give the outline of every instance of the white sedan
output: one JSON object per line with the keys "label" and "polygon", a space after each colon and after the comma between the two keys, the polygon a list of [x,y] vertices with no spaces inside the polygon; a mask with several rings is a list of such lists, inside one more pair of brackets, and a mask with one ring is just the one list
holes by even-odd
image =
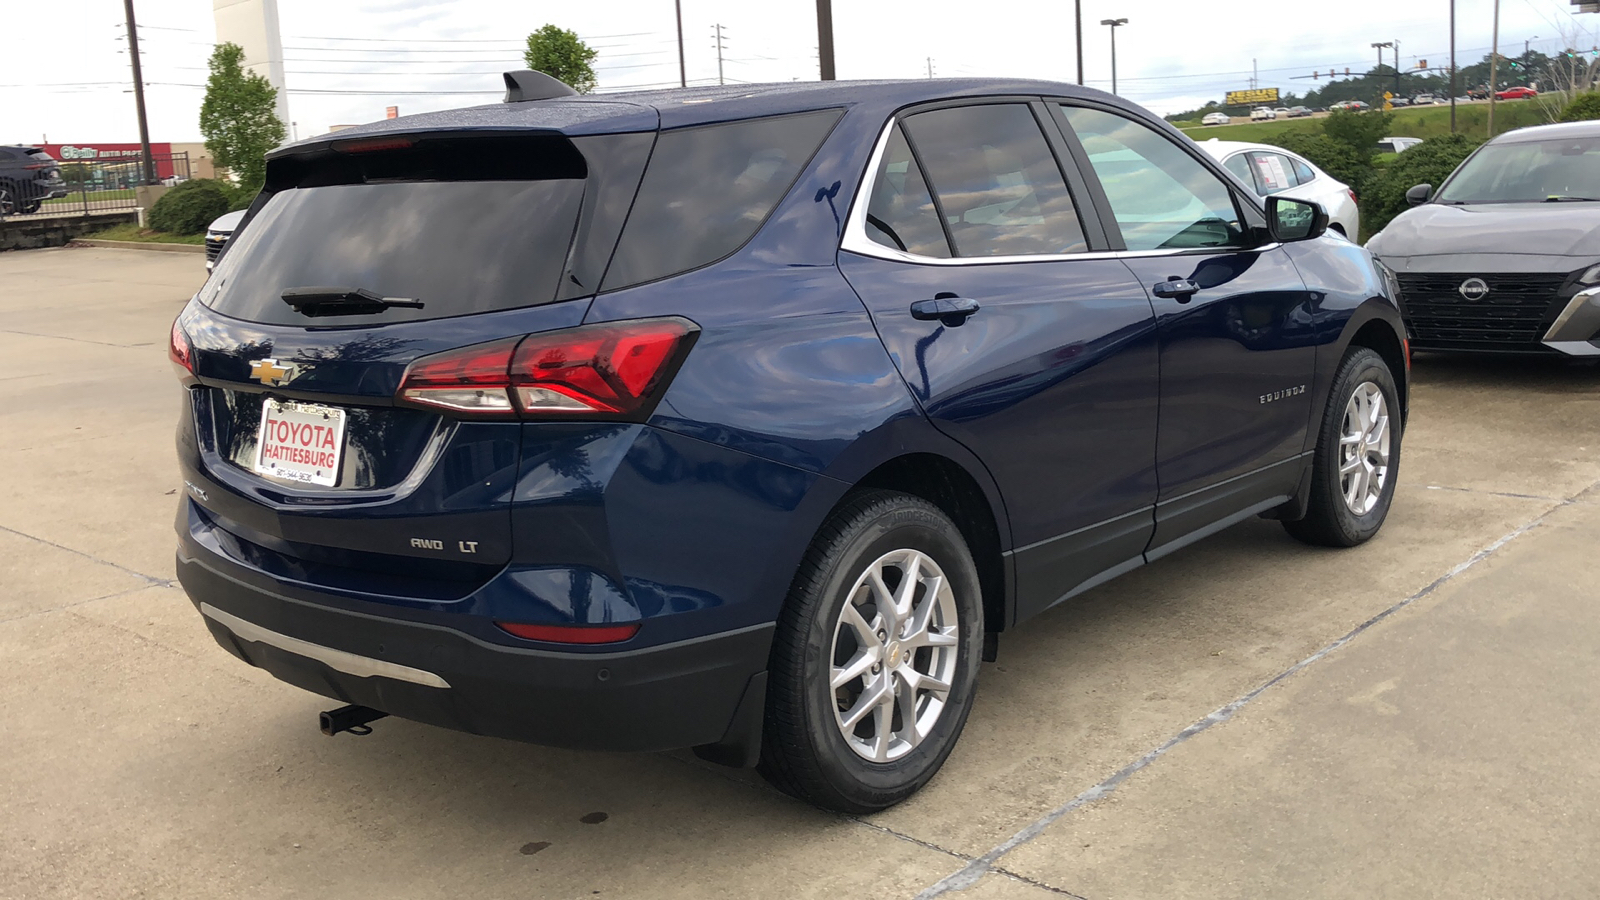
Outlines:
{"label": "white sedan", "polygon": [[1231,123],[1231,118],[1226,112],[1213,112],[1202,117],[1202,125],[1225,125]]}
{"label": "white sedan", "polygon": [[1318,203],[1328,212],[1330,223],[1329,228],[1355,241],[1359,236],[1359,215],[1355,194],[1347,185],[1333,178],[1308,161],[1284,149],[1269,145],[1212,139],[1198,142],[1198,146],[1217,159],[1246,186],[1262,197],[1277,194]]}

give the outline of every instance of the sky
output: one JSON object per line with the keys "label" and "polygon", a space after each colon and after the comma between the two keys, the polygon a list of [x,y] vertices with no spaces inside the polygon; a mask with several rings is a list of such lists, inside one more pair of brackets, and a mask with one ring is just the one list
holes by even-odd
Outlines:
{"label": "sky", "polygon": [[[586,3],[488,0],[278,0],[293,134],[303,136],[383,117],[388,105],[405,114],[493,102],[503,93],[498,72],[519,67],[525,35],[547,23],[575,31],[598,51],[599,91],[675,85],[679,76],[672,0],[590,0]],[[1254,64],[1260,85],[1300,93],[1325,82],[1302,78],[1315,70],[1362,71],[1376,61],[1375,41],[1399,41],[1401,67],[1443,64],[1448,57],[1448,0],[1341,0],[1329,14],[1201,0],[1083,0],[1085,82],[1103,90],[1112,87],[1107,17],[1130,19],[1117,33],[1118,93],[1161,114],[1191,109],[1248,84]],[[917,4],[833,0],[838,78],[1008,76],[1077,81],[1071,1],[1067,0],[921,0]],[[133,142],[138,134],[121,0],[73,0],[61,21],[70,20],[71,39],[12,41],[0,61],[0,144]],[[692,83],[715,83],[719,76],[713,26],[724,26],[723,77],[730,83],[817,78],[815,4],[809,0],[681,0],[687,74]],[[199,141],[198,112],[215,31],[210,0],[136,0],[152,141]],[[1574,40],[1585,49],[1600,42],[1600,15],[1573,15],[1568,0],[1501,0],[1501,51],[1519,55],[1526,41],[1547,54]],[[1492,0],[1457,0],[1457,64],[1479,61],[1491,46]]]}

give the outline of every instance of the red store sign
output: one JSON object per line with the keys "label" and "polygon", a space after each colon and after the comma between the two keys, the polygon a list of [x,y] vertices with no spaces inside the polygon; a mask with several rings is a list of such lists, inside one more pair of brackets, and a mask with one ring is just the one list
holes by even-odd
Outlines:
{"label": "red store sign", "polygon": [[[38,145],[58,161],[91,162],[111,162],[136,161],[141,158],[141,146],[137,143],[110,143],[76,144],[67,143]],[[151,150],[155,160],[158,178],[171,177],[174,173],[171,157],[173,151],[171,143],[151,143]]]}

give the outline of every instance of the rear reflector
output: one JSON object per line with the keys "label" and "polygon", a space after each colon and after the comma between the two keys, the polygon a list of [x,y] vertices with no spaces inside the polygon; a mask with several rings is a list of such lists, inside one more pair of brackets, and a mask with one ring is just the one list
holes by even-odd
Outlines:
{"label": "rear reflector", "polygon": [[497,626],[508,633],[521,638],[548,642],[574,644],[593,644],[614,643],[629,640],[639,631],[640,623],[613,625],[557,625],[495,622]]}
{"label": "rear reflector", "polygon": [[596,324],[476,345],[415,360],[404,375],[397,395],[400,400],[468,414],[503,415],[518,414],[526,418],[589,416],[630,419],[648,412],[688,350],[697,329],[691,321],[675,317]]}

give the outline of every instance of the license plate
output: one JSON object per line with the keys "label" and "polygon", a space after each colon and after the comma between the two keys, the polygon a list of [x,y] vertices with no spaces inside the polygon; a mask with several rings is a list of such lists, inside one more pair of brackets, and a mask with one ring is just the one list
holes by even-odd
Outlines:
{"label": "license plate", "polygon": [[346,412],[341,409],[318,405],[265,399],[258,434],[255,469],[258,473],[303,483],[333,486],[338,478],[343,448]]}

